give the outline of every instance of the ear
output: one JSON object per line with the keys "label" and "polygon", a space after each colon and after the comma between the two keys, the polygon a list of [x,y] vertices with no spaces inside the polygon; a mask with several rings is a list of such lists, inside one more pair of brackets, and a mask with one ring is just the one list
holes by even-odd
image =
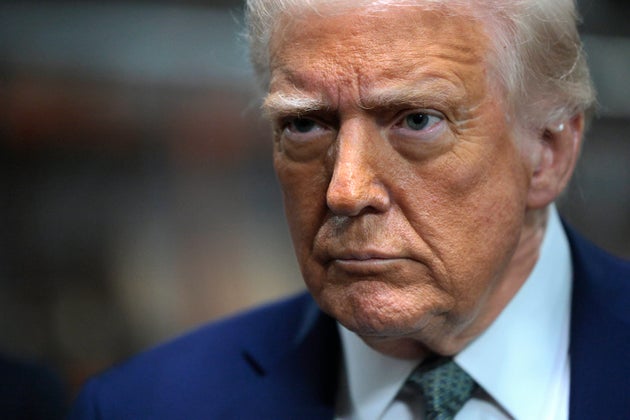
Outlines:
{"label": "ear", "polygon": [[584,114],[580,113],[554,127],[546,127],[538,140],[540,144],[536,149],[535,164],[528,194],[528,206],[535,209],[545,207],[556,199],[566,186],[574,170],[579,154],[584,128]]}

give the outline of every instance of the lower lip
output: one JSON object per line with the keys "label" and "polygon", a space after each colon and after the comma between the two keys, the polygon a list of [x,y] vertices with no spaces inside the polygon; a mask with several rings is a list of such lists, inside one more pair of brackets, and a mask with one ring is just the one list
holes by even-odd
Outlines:
{"label": "lower lip", "polygon": [[374,273],[389,271],[407,259],[401,258],[371,258],[362,260],[356,259],[336,259],[332,260],[332,265],[339,269],[350,273],[361,274],[376,274]]}

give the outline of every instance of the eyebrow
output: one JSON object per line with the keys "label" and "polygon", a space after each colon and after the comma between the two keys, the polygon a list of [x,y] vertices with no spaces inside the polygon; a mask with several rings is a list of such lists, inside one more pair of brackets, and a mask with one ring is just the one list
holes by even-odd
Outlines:
{"label": "eyebrow", "polygon": [[[430,78],[432,79],[408,83],[379,87],[371,87],[362,92],[359,106],[366,110],[372,110],[412,106],[413,107],[434,107],[440,105],[446,107],[461,99],[462,93],[458,86],[449,81],[439,78]],[[269,94],[265,99],[262,106],[263,113],[268,118],[274,118],[291,115],[299,115],[317,111],[331,109],[331,105],[321,97],[313,96],[299,91],[289,92],[277,91]]]}
{"label": "eyebrow", "polygon": [[442,79],[435,79],[433,80],[401,85],[380,87],[374,87],[362,93],[361,105],[364,109],[387,108],[393,108],[401,106],[408,106],[429,107],[438,104],[449,104],[457,100],[461,93],[453,84]]}
{"label": "eyebrow", "polygon": [[329,106],[323,99],[303,94],[299,94],[279,92],[275,92],[268,95],[265,99],[262,106],[263,112],[267,117],[275,117],[285,115],[297,115],[329,108]]}

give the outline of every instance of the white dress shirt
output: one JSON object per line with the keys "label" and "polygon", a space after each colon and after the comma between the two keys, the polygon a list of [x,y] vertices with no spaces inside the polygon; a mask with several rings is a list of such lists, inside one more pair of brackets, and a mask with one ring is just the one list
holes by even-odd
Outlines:
{"label": "white dress shirt", "polygon": [[[568,242],[555,207],[551,205],[548,222],[539,258],[529,278],[493,323],[455,357],[455,361],[476,380],[483,390],[468,401],[456,416],[456,420],[488,419],[549,420],[566,420],[568,416],[569,388],[569,359],[568,354],[572,269]],[[401,420],[414,418],[407,404],[395,399],[406,378],[417,365],[419,361],[394,359],[374,351],[352,332],[339,325],[344,357],[336,415],[337,419],[378,420]]]}

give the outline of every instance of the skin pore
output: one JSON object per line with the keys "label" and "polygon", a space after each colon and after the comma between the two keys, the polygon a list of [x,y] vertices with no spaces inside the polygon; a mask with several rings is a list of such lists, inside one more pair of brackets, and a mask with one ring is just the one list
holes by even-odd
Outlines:
{"label": "skin pore", "polygon": [[575,118],[562,133],[553,134],[553,140],[533,139],[525,157],[514,136],[500,87],[489,83],[487,58],[490,44],[480,23],[459,15],[448,15],[409,6],[368,12],[353,9],[340,14],[306,14],[297,20],[282,19],[272,37],[270,46],[271,82],[264,108],[274,125],[274,165],[284,194],[285,208],[298,261],[307,286],[320,307],[378,351],[395,357],[421,358],[431,353],[455,354],[490,325],[522,285],[536,262],[546,220],[546,207],[557,195],[570,175],[575,157],[557,158],[555,138],[569,137],[579,144],[582,117]]}

